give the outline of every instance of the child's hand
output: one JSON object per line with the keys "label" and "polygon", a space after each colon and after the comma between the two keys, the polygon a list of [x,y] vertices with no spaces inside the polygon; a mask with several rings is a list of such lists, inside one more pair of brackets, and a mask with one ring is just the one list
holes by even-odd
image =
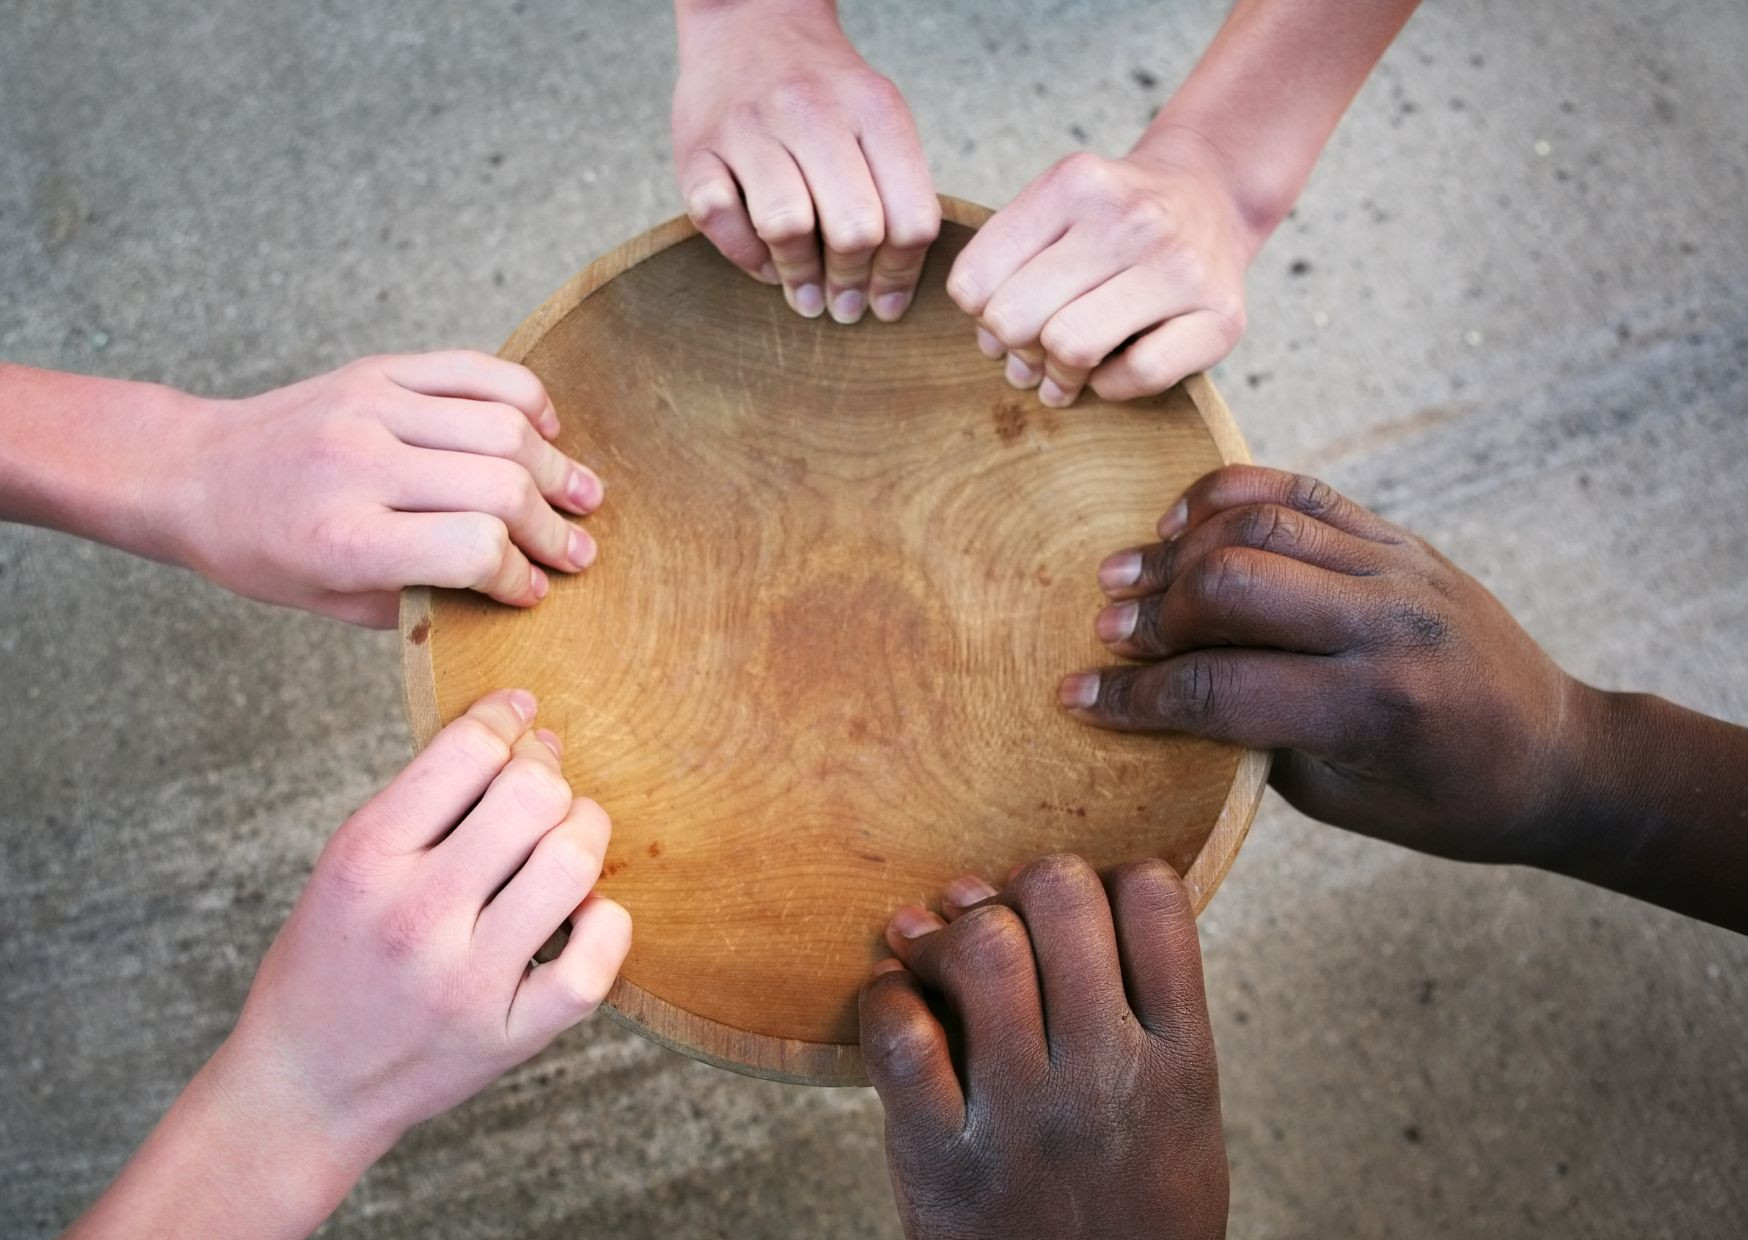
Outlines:
{"label": "child's hand", "polygon": [[1428,852],[1470,860],[1546,862],[1561,799],[1588,744],[1591,692],[1560,670],[1488,591],[1424,542],[1311,479],[1261,468],[1230,466],[1199,479],[1160,524],[1162,543],[1115,553],[1098,570],[1100,585],[1115,602],[1098,614],[1096,631],[1115,654],[1148,662],[1075,674],[1062,683],[1062,702],[1088,723],[1126,730],[1186,731],[1277,751],[1272,782],[1294,805],[1314,817]]}
{"label": "child's hand", "polygon": [[381,628],[395,624],[400,589],[411,584],[476,589],[506,604],[531,607],[547,593],[549,580],[537,563],[568,573],[586,568],[597,555],[593,538],[559,513],[588,513],[602,502],[602,482],[589,468],[564,456],[548,442],[558,431],[558,418],[539,380],[524,367],[481,353],[456,351],[370,358],[288,387],[234,402],[203,402],[188,450],[188,498],[181,537],[191,567],[239,594]]}
{"label": "child's hand", "polygon": [[1191,902],[1179,878],[1158,859],[1129,863],[1101,877],[1077,857],[1052,857],[1025,868],[999,895],[977,878],[950,883],[945,904],[951,925],[916,905],[898,910],[886,934],[899,961],[888,962],[862,989],[861,1044],[870,1076],[885,1105],[889,1168],[907,1237],[923,1238],[1215,1237],[1224,1235],[1229,1187],[1215,1061]]}
{"label": "child's hand", "polygon": [[978,321],[978,346],[993,360],[1006,356],[1007,379],[1017,387],[1037,387],[1043,404],[1066,408],[1088,383],[1103,399],[1122,400],[1160,392],[1223,359],[1246,327],[1243,277],[1264,236],[1245,221],[1220,158],[1191,139],[1178,139],[1114,161],[1086,152],[1069,155],[1036,179],[983,227],[956,260],[946,287],[956,303]]}
{"label": "child's hand", "polygon": [[[597,803],[573,795],[560,770],[558,737],[529,731],[535,700],[521,691],[488,695],[443,731],[391,784],[338,830],[316,864],[309,886],[259,969],[230,1050],[340,1131],[391,1144],[410,1126],[454,1106],[591,1013],[604,997],[630,944],[630,923],[622,907],[590,895],[608,846],[610,821]],[[569,941],[556,960],[533,967],[530,959],[568,918],[573,923]]]}
{"label": "child's hand", "polygon": [[[329,1213],[361,1173],[414,1125],[463,1101],[592,1012],[604,997],[629,947],[631,926],[624,909],[591,893],[608,843],[608,818],[592,800],[574,799],[558,768],[556,736],[529,731],[535,700],[522,691],[489,694],[448,727],[384,790],[349,819],[330,840],[293,912],[260,966],[237,1026],[113,1186],[74,1231],[78,1235],[305,1235]],[[568,918],[570,938],[556,959],[535,966],[530,959]]]}
{"label": "child's hand", "polygon": [[791,308],[812,319],[827,309],[839,323],[856,322],[869,307],[882,322],[900,319],[911,301],[928,247],[939,233],[940,211],[916,128],[898,89],[868,66],[840,30],[831,4],[812,0],[799,4],[754,0],[728,6],[681,2],[679,9],[681,71],[673,103],[672,132],[676,167],[686,208],[693,221],[729,260],[766,283],[781,283]]}

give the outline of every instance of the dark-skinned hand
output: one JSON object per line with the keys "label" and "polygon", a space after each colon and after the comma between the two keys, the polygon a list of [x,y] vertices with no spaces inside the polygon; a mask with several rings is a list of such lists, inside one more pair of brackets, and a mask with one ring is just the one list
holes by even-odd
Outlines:
{"label": "dark-skinned hand", "polygon": [[1229,1185],[1215,1063],[1191,899],[1177,875],[1161,860],[1131,862],[1102,876],[1077,857],[1057,856],[1038,861],[1017,874],[1000,893],[976,877],[954,880],[943,902],[948,921],[915,905],[897,911],[886,934],[897,959],[884,963],[860,994],[861,1038],[869,1075],[885,1106],[888,1161],[902,1222],[910,1240],[1045,1240],[1224,1236]]}
{"label": "dark-skinned hand", "polygon": [[1159,525],[1163,542],[1114,553],[1099,566],[1099,585],[1113,601],[1096,618],[1097,633],[1115,654],[1142,662],[1071,675],[1061,685],[1062,704],[1088,723],[1124,730],[1188,732],[1277,751],[1270,781],[1291,803],[1313,817],[1432,853],[1471,860],[1532,861],[1555,844],[1548,836],[1577,743],[1579,684],[1552,661],[1487,590],[1422,540],[1348,500],[1320,481],[1270,469],[1234,465],[1198,480]]}

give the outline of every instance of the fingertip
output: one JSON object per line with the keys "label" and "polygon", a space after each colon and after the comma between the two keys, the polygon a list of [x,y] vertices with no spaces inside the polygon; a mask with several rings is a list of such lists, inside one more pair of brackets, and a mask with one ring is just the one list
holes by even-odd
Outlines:
{"label": "fingertip", "polygon": [[1059,686],[1059,703],[1067,710],[1086,710],[1096,705],[1099,696],[1102,674],[1093,670],[1071,674],[1063,679]]}
{"label": "fingertip", "polygon": [[587,531],[572,525],[568,538],[567,556],[574,567],[580,571],[593,566],[598,554],[598,546],[595,540]]}
{"label": "fingertip", "polygon": [[534,694],[524,689],[519,688],[510,691],[508,697],[513,710],[524,725],[532,721],[538,709],[538,702]]}
{"label": "fingertip", "polygon": [[529,590],[533,602],[538,602],[546,597],[550,589],[550,578],[540,567],[530,564]]}
{"label": "fingertip", "polygon": [[556,758],[563,758],[563,742],[557,734],[548,729],[536,729],[535,735],[540,742],[546,746]]}
{"label": "fingertip", "polygon": [[1102,561],[1097,571],[1098,582],[1102,590],[1109,595],[1132,587],[1139,581],[1143,566],[1143,555],[1139,549],[1127,549],[1112,554]]}
{"label": "fingertip", "polygon": [[555,408],[549,399],[535,424],[544,438],[550,441],[557,438],[561,429],[561,423]]}
{"label": "fingertip", "polygon": [[1017,352],[1009,352],[1005,368],[1005,375],[1010,385],[1018,389],[1027,390],[1038,386],[1043,378],[1043,369],[1028,362]]}
{"label": "fingertip", "polygon": [[568,506],[578,514],[588,514],[598,509],[604,499],[604,482],[595,472],[579,463],[573,463],[571,474],[566,484],[565,499]]}
{"label": "fingertip", "polygon": [[876,962],[871,973],[876,977],[886,973],[906,971],[903,962],[894,957],[886,957]]}
{"label": "fingertip", "polygon": [[998,893],[994,887],[981,877],[974,875],[962,875],[948,882],[943,889],[943,904],[952,909],[963,911],[995,897]]}
{"label": "fingertip", "polygon": [[1038,391],[1040,402],[1049,408],[1064,409],[1073,405],[1079,394],[1080,388],[1069,389],[1062,386],[1054,379],[1046,375],[1039,385]]}
{"label": "fingertip", "polygon": [[886,939],[896,954],[902,958],[909,942],[944,928],[946,923],[937,915],[918,904],[901,906],[893,915],[886,929]]}
{"label": "fingertip", "polygon": [[911,302],[912,294],[906,291],[883,294],[875,298],[872,304],[873,313],[879,321],[887,323],[897,322],[903,317]]}
{"label": "fingertip", "polygon": [[792,309],[805,318],[817,319],[825,311],[825,299],[823,289],[817,284],[811,282],[795,287],[785,286],[785,296]]}
{"label": "fingertip", "polygon": [[1188,496],[1178,500],[1169,511],[1160,518],[1156,530],[1163,541],[1173,541],[1187,529],[1189,517]]}

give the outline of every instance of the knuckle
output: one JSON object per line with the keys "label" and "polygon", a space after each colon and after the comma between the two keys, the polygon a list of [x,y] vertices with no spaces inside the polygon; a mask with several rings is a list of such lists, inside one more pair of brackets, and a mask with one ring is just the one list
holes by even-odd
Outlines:
{"label": "knuckle", "polygon": [[1136,193],[1122,203],[1120,226],[1133,243],[1169,249],[1180,277],[1192,283],[1198,283],[1205,270],[1205,261],[1198,251],[1189,248],[1179,249],[1171,244],[1176,240],[1179,230],[1178,218],[1171,208],[1154,197]]}
{"label": "knuckle", "polygon": [[720,179],[712,179],[700,183],[690,188],[686,196],[687,215],[702,228],[713,224],[732,213],[738,205],[738,196],[730,184]]}
{"label": "knuckle", "polygon": [[525,758],[513,758],[499,777],[498,782],[506,785],[517,803],[525,813],[536,819],[555,822],[569,809],[572,791],[561,775],[543,763]]}
{"label": "knuckle", "polygon": [[761,240],[769,244],[779,245],[810,237],[814,231],[814,219],[811,205],[801,200],[786,200],[764,206],[753,221],[755,231]]}
{"label": "knuckle", "polygon": [[931,1062],[931,1054],[936,1044],[936,1034],[927,1015],[915,1009],[895,1013],[889,1010],[880,995],[880,987],[899,983],[877,983],[870,1001],[875,1009],[864,1022],[863,1045],[864,1052],[881,1075],[892,1079],[905,1080],[922,1076]]}
{"label": "knuckle", "polygon": [[1072,188],[1102,188],[1110,183],[1111,173],[1106,160],[1092,152],[1082,150],[1066,155],[1050,168],[1045,175],[1052,180],[1066,184]]}
{"label": "knuckle", "polygon": [[876,249],[885,239],[884,222],[878,211],[853,213],[826,221],[822,228],[828,247],[840,253],[863,253]]}
{"label": "knuckle", "polygon": [[1178,367],[1171,356],[1155,348],[1132,360],[1130,368],[1134,383],[1140,390],[1147,392],[1161,391],[1173,385],[1181,377],[1178,373]]}
{"label": "knuckle", "polygon": [[1388,612],[1390,629],[1397,643],[1418,650],[1433,650],[1445,645],[1450,635],[1449,620],[1437,609],[1417,600],[1401,599],[1392,603]]}
{"label": "knuckle", "polygon": [[861,81],[860,90],[864,107],[882,118],[889,118],[906,110],[906,105],[901,90],[888,78],[879,74],[870,74]]}
{"label": "knuckle", "polygon": [[585,893],[593,884],[599,873],[603,858],[583,841],[568,833],[556,832],[550,834],[544,845],[544,850],[550,863],[559,873],[570,888]]}
{"label": "knuckle", "polygon": [[988,306],[981,320],[983,326],[1003,344],[1011,349],[1025,347],[1034,343],[1020,327],[1018,311],[1007,300],[997,300]]}
{"label": "knuckle", "polygon": [[519,410],[507,404],[493,403],[482,407],[481,415],[485,430],[484,441],[490,455],[509,458],[526,455],[534,449],[537,436],[527,417]]}
{"label": "knuckle", "polygon": [[473,522],[459,559],[461,569],[472,587],[484,585],[497,575],[510,551],[511,543],[507,525],[499,518],[481,514]]}
{"label": "knuckle", "polygon": [[1332,486],[1322,480],[1305,475],[1293,475],[1288,482],[1287,493],[1287,505],[1304,514],[1315,517],[1325,514],[1334,508],[1340,498]]}
{"label": "knuckle", "polygon": [[1219,619],[1228,619],[1244,610],[1253,596],[1258,582],[1254,558],[1247,548],[1223,546],[1215,549],[1197,561],[1186,576],[1184,584],[1190,603],[1199,610]]}
{"label": "knuckle", "polygon": [[939,235],[941,224],[939,203],[931,198],[927,203],[895,213],[886,223],[886,240],[889,245],[906,250],[923,248],[933,243]]}
{"label": "knuckle", "polygon": [[1033,862],[1014,881],[1018,898],[1029,903],[1057,904],[1078,902],[1085,899],[1091,887],[1098,884],[1097,875],[1085,860],[1072,854],[1054,854]]}
{"label": "knuckle", "polygon": [[1163,712],[1170,717],[1181,718],[1194,724],[1209,725],[1220,723],[1227,708],[1231,687],[1219,670],[1219,665],[1205,655],[1192,655],[1180,660],[1171,667],[1161,687]]}
{"label": "knuckle", "polygon": [[943,963],[945,968],[961,975],[986,973],[1030,953],[1030,944],[1024,924],[1013,910],[997,903],[978,907],[964,914],[948,927],[945,943],[946,957]]}
{"label": "knuckle", "polygon": [[458,756],[472,766],[499,770],[510,760],[511,752],[509,744],[485,722],[473,715],[465,715],[449,727],[450,744],[458,751]]}
{"label": "knuckle", "polygon": [[1241,545],[1255,549],[1280,554],[1291,554],[1300,549],[1306,540],[1307,527],[1300,515],[1292,510],[1276,505],[1257,505],[1244,510],[1238,521],[1237,537]]}
{"label": "knuckle", "polygon": [[375,940],[384,957],[393,961],[406,961],[422,954],[434,938],[448,907],[448,885],[434,878],[424,886],[389,903],[373,927]]}
{"label": "knuckle", "polygon": [[1040,342],[1049,354],[1062,364],[1077,370],[1090,370],[1103,360],[1103,353],[1074,327],[1054,318],[1045,327],[1040,336]]}
{"label": "knuckle", "polygon": [[567,1008],[582,1015],[592,1013],[605,999],[607,989],[612,980],[610,976],[604,977],[594,971],[585,972],[573,970],[559,973],[555,979],[562,1004]]}

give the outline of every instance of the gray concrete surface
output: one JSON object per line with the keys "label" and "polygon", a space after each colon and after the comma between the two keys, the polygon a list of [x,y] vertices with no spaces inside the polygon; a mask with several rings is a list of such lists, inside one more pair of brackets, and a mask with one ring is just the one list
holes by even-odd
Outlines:
{"label": "gray concrete surface", "polygon": [[[1457,0],[1427,5],[1362,95],[1300,207],[1254,268],[1251,335],[1218,374],[1261,460],[1319,472],[1428,536],[1493,586],[1568,667],[1603,684],[1644,688],[1748,722],[1748,154],[1748,11],[1736,0],[1519,4]],[[292,380],[368,351],[497,343],[553,286],[595,254],[675,211],[665,139],[671,24],[653,0],[386,0],[370,5],[0,0],[0,357],[237,394]],[[1440,864],[1308,823],[1272,799],[1204,927],[1233,1167],[1234,1236],[1740,1236],[1748,1225],[1748,941],[1542,875]],[[322,838],[406,756],[393,640],[238,601],[181,574],[37,531],[3,529],[0,553],[0,1233],[51,1234],[99,1190],[222,1034]],[[873,1096],[758,1084],[683,1061],[598,1021],[408,1142],[368,1175],[328,1227],[332,1236],[893,1236]],[[1121,149],[1214,30],[1221,0],[976,3],[849,5],[852,32],[910,94],[943,189],[997,204],[1067,148]]]}

